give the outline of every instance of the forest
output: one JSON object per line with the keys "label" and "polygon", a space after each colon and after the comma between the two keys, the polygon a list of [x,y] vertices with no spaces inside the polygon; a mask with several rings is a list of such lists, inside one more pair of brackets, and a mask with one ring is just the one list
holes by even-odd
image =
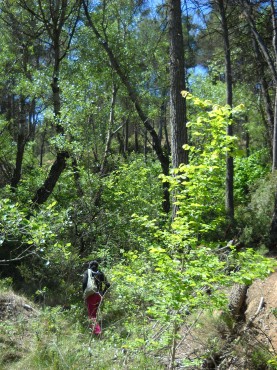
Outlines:
{"label": "forest", "polygon": [[[277,5],[273,0],[0,0],[0,353],[0,369],[108,369],[176,369],[277,370],[277,349],[253,345],[253,334],[240,334],[241,341],[234,340],[243,319],[241,312],[232,313],[228,292],[235,286],[247,289],[257,279],[265,279],[276,270],[277,230]],[[83,274],[91,260],[96,260],[110,283],[99,310],[102,331],[101,338],[90,333],[82,288]],[[179,353],[185,338],[203,327],[206,338],[202,350],[191,355]],[[276,303],[269,313],[277,318]],[[19,306],[26,308],[28,315],[19,312]],[[13,311],[4,312],[15,301]]]}

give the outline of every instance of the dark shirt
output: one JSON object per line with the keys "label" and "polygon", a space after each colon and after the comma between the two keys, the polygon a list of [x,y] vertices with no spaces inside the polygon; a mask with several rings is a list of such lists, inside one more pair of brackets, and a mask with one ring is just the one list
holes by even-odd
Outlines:
{"label": "dark shirt", "polygon": [[[95,271],[91,270],[92,271],[92,275],[95,279],[96,284],[98,292],[102,295],[104,295],[106,291],[110,286],[110,284],[107,280],[106,277],[103,272],[99,271]],[[83,293],[85,290],[87,285],[88,277],[88,271],[87,269],[84,273],[83,278],[83,285],[82,283]]]}

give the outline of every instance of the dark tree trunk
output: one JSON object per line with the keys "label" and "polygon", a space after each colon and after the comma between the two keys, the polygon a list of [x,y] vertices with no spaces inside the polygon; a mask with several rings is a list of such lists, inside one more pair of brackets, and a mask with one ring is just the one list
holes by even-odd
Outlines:
{"label": "dark tree trunk", "polygon": [[[231,108],[233,104],[233,97],[232,74],[231,57],[229,37],[229,32],[227,19],[225,5],[223,1],[219,0],[217,2],[219,11],[221,23],[223,38],[224,45],[225,63],[225,70],[226,92],[226,102]],[[233,193],[234,175],[234,165],[232,152],[228,152],[226,158],[226,189],[225,202],[226,212],[229,219],[232,225],[234,222],[234,197]],[[227,135],[233,136],[233,129],[232,125],[227,125]]]}
{"label": "dark tree trunk", "polygon": [[22,172],[22,165],[24,154],[24,150],[26,142],[25,139],[25,135],[21,132],[19,132],[18,135],[17,144],[16,163],[15,167],[11,181],[11,187],[14,191],[20,181]]}
{"label": "dark tree trunk", "polygon": [[[171,148],[172,168],[178,168],[180,164],[188,164],[188,152],[183,149],[183,145],[187,144],[186,111],[186,101],[180,93],[186,89],[185,80],[184,44],[182,27],[181,0],[168,0],[168,21],[170,52],[170,65],[169,69],[170,79],[170,118],[171,140]],[[175,202],[176,194],[173,195],[172,218],[175,218],[178,212],[178,208]]]}
{"label": "dark tree trunk", "polygon": [[25,101],[23,97],[21,97],[20,102],[20,114],[18,126],[17,143],[16,163],[15,167],[11,181],[11,186],[14,191],[16,188],[21,178],[23,160],[27,133],[26,122]]}
{"label": "dark tree trunk", "polygon": [[124,153],[128,153],[129,149],[129,119],[127,118],[124,131]]}
{"label": "dark tree trunk", "polygon": [[111,104],[109,121],[107,134],[105,147],[104,154],[101,165],[100,170],[101,175],[104,175],[107,169],[107,161],[112,139],[112,130],[114,123],[115,108],[117,91],[118,91],[118,87],[114,85],[113,88]]}
{"label": "dark tree trunk", "polygon": [[138,129],[137,124],[135,124],[134,131],[134,149],[135,153],[139,153],[139,146],[138,133]]}
{"label": "dark tree trunk", "polygon": [[274,113],[274,124],[273,145],[273,170],[277,170],[277,10],[275,7],[275,1],[271,0],[272,24],[273,31],[273,35],[272,42],[275,59],[274,65],[275,67],[274,71],[275,71],[275,92]]}
{"label": "dark tree trunk", "polygon": [[187,143],[186,112],[186,100],[182,97],[181,92],[186,89],[185,80],[184,46],[182,27],[181,6],[181,0],[168,0],[168,23],[169,31],[170,53],[170,116],[171,138],[171,145],[172,167],[176,168],[183,163],[188,164],[188,153],[183,149],[183,145]]}
{"label": "dark tree trunk", "polygon": [[275,197],[273,214],[270,227],[269,238],[269,242],[268,244],[269,250],[275,253],[277,253],[277,192],[276,190]]}
{"label": "dark tree trunk", "polygon": [[58,153],[55,161],[51,168],[49,174],[44,183],[37,191],[33,199],[32,200],[34,204],[39,205],[43,204],[49,197],[52,193],[57,182],[61,174],[64,170],[66,167],[66,160],[69,156],[67,152],[61,152],[59,153]]}
{"label": "dark tree trunk", "polygon": [[145,130],[144,133],[144,155],[146,161],[147,155],[147,147],[148,139],[147,130]]}
{"label": "dark tree trunk", "polygon": [[[32,200],[35,205],[40,205],[47,201],[47,200],[52,193],[57,182],[60,176],[66,167],[66,159],[69,158],[69,153],[66,151],[59,151],[57,154],[56,159],[51,168],[49,173],[43,184],[37,191],[35,195]],[[57,76],[59,69],[59,63],[56,67],[58,69],[54,75],[52,85],[53,96],[54,108],[55,126],[57,133],[61,134],[65,133],[64,132],[63,128],[60,122],[60,91],[58,81],[59,81]]]}

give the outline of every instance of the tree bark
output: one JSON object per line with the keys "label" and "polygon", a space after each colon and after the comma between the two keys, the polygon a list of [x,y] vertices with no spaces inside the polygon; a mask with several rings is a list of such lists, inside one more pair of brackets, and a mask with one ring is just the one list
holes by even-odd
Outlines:
{"label": "tree bark", "polygon": [[129,151],[129,118],[127,118],[126,121],[124,132],[124,153],[128,153]]}
{"label": "tree bark", "polygon": [[106,143],[103,157],[100,169],[100,174],[103,175],[105,174],[106,170],[108,154],[110,150],[110,147],[112,139],[112,129],[114,122],[115,109],[117,90],[118,92],[118,87],[114,85],[113,88],[111,103],[110,112],[107,135],[106,139]]}
{"label": "tree bark", "polygon": [[[276,174],[277,166],[277,23],[275,3],[274,0],[271,0],[270,3],[271,7],[272,25],[273,33],[272,38],[273,52],[271,55],[270,53],[260,34],[258,32],[256,28],[253,20],[249,11],[245,12],[253,34],[265,59],[272,74],[272,77],[275,87],[274,118],[273,127],[272,160],[272,172]],[[277,248],[277,189],[275,195],[274,209],[270,228],[269,239],[269,249],[276,252]],[[274,59],[270,56],[274,54]]]}
{"label": "tree bark", "polygon": [[37,191],[32,201],[35,205],[40,205],[44,203],[52,193],[57,182],[61,174],[66,167],[66,160],[69,156],[68,152],[64,151],[66,152],[62,152],[58,153],[55,161],[51,167],[50,171],[44,183]]}
{"label": "tree bark", "polygon": [[275,57],[274,69],[275,75],[274,73],[275,91],[274,114],[274,120],[273,141],[273,163],[272,167],[273,171],[277,171],[277,17],[275,5],[273,0],[271,0],[272,23],[273,31],[273,37],[272,39],[273,49]]}
{"label": "tree bark", "polygon": [[[230,49],[229,34],[228,24],[224,2],[220,0],[217,0],[217,4],[219,11],[221,23],[223,38],[224,45],[225,63],[225,70],[226,92],[226,102],[231,108],[233,104],[233,93],[231,55]],[[234,222],[234,197],[233,193],[234,173],[234,165],[232,151],[229,151],[226,156],[226,183],[225,206],[227,215],[232,225]],[[227,135],[233,136],[233,129],[232,125],[227,125]]]}
{"label": "tree bark", "polygon": [[170,116],[171,138],[171,145],[172,167],[177,168],[181,163],[188,164],[188,153],[183,149],[183,145],[187,144],[186,111],[186,100],[182,97],[181,92],[186,89],[185,80],[184,44],[182,28],[181,5],[181,0],[168,0],[168,25],[169,31],[170,53]]}
{"label": "tree bark", "polygon": [[26,130],[27,132],[26,123],[25,101],[25,100],[22,96],[20,99],[20,114],[18,126],[17,141],[17,145],[16,162],[15,167],[11,181],[11,187],[14,191],[17,186],[21,178],[22,168],[22,164],[24,155],[24,151],[26,142]]}
{"label": "tree bark", "polygon": [[[188,152],[183,149],[183,145],[187,143],[187,131],[186,124],[187,120],[186,115],[186,101],[182,96],[181,92],[186,90],[185,77],[184,44],[182,27],[181,0],[168,0],[168,20],[169,42],[170,46],[169,50],[170,56],[170,65],[169,69],[170,79],[170,118],[171,140],[171,146],[172,168],[178,168],[182,164],[188,164]],[[177,215],[178,211],[178,207],[175,203],[176,194],[173,194],[172,219],[174,219]]]}

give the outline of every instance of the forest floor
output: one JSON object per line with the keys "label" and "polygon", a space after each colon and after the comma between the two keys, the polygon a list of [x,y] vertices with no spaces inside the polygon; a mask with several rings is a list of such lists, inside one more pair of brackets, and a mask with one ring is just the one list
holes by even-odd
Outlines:
{"label": "forest floor", "polygon": [[[221,311],[217,311],[210,314],[206,312],[200,312],[193,317],[189,317],[188,322],[181,327],[180,335],[175,348],[175,368],[192,370],[207,369],[230,370],[258,370],[277,369],[277,270],[264,280],[256,280],[248,289],[245,303],[243,320],[236,322],[232,320]],[[31,328],[32,322],[39,320],[40,309],[36,307],[27,299],[9,291],[0,293],[0,365],[7,364],[3,369],[19,369],[14,364],[19,364],[32,347],[32,343],[36,341],[34,333],[37,333]],[[165,363],[163,368],[168,368],[169,364]]]}

